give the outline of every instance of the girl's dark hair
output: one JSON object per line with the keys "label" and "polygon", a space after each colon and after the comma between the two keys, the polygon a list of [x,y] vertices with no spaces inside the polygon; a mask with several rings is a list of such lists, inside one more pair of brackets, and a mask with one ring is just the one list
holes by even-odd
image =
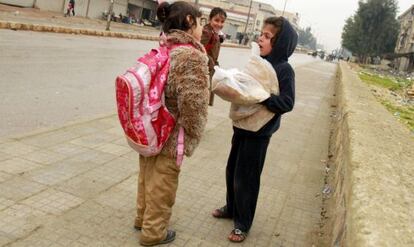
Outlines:
{"label": "girl's dark hair", "polygon": [[265,25],[271,25],[275,28],[276,32],[274,36],[271,41],[273,46],[275,45],[278,37],[282,30],[284,20],[283,17],[269,17],[265,19],[264,24]]}
{"label": "girl's dark hair", "polygon": [[[182,1],[178,1],[171,4],[164,2],[159,5],[157,11],[157,17],[162,24],[162,28],[165,33],[169,33],[173,29],[178,29],[183,31],[187,31],[198,24],[196,18],[201,17],[202,13],[196,8],[190,4],[186,2]],[[187,20],[187,16],[190,16],[190,21]]]}
{"label": "girl's dark hair", "polygon": [[222,9],[222,8],[216,7],[212,9],[209,16],[210,21],[214,16],[219,15],[223,16],[226,20],[227,16],[226,12]]}

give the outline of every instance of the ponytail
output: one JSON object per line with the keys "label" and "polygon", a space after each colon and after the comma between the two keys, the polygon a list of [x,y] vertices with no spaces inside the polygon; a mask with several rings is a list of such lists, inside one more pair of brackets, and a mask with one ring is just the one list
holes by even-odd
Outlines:
{"label": "ponytail", "polygon": [[[159,5],[157,11],[157,17],[162,24],[162,28],[165,33],[169,33],[171,29],[176,29],[184,31],[187,31],[198,24],[196,19],[202,16],[202,13],[196,8],[192,5],[186,2],[182,1],[178,1],[171,4],[167,2],[164,2]],[[187,16],[189,16],[190,20],[187,19]]]}

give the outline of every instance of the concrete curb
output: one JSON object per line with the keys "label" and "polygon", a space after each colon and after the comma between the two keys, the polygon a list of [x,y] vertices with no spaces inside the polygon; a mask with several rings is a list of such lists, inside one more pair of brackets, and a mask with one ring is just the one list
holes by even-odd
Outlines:
{"label": "concrete curb", "polygon": [[327,227],[331,230],[329,246],[414,246],[414,217],[413,213],[414,203],[414,169],[412,165],[414,154],[412,147],[414,142],[409,130],[399,122],[377,101],[368,88],[349,67],[348,63],[340,62],[340,78],[337,89],[337,102],[338,108],[332,145],[334,166],[333,184],[334,192],[333,197],[329,204],[330,220]]}
{"label": "concrete curb", "polygon": [[58,33],[73,34],[79,34],[92,36],[111,37],[119,38],[136,39],[156,41],[158,40],[158,37],[149,35],[137,34],[130,33],[126,32],[122,32],[102,31],[90,29],[72,28],[60,26],[46,25],[26,23],[22,23],[6,21],[0,21],[0,28],[4,29],[19,30],[29,31],[48,32]]}
{"label": "concrete curb", "polygon": [[[92,36],[107,37],[119,38],[132,39],[146,40],[153,41],[158,41],[160,37],[150,35],[136,34],[128,32],[122,32],[104,31],[91,29],[77,28],[58,26],[27,23],[22,23],[7,21],[0,21],[0,29],[20,30],[27,31],[48,32],[70,34],[75,34]],[[221,47],[242,48],[249,49],[249,46],[243,46],[235,44],[227,43],[223,43]]]}

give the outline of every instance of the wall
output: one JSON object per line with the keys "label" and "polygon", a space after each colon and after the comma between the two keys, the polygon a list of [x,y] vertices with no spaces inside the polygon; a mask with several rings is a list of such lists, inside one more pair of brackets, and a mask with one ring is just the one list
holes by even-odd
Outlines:
{"label": "wall", "polygon": [[42,10],[52,11],[56,12],[60,12],[63,13],[66,9],[67,5],[64,5],[64,0],[57,0],[53,1],[47,0],[37,0],[36,3],[36,7]]}
{"label": "wall", "polygon": [[411,8],[406,11],[399,17],[398,18],[400,25],[400,31],[396,46],[396,49],[395,49],[397,53],[403,53],[414,52],[414,45],[413,47],[414,41],[414,4]]}
{"label": "wall", "polygon": [[28,7],[32,7],[34,2],[34,0],[0,0],[0,3],[7,4],[15,5],[17,6]]}
{"label": "wall", "polygon": [[341,62],[340,67],[340,78],[336,94],[338,109],[336,115],[336,125],[332,145],[335,176],[331,181],[335,196],[329,200],[329,221],[326,228],[330,230],[328,246],[340,247],[345,246],[353,247],[378,246],[414,246],[414,168],[413,164],[414,156],[414,135],[404,126],[376,100],[367,86],[361,82],[355,72],[350,69],[347,63]]}

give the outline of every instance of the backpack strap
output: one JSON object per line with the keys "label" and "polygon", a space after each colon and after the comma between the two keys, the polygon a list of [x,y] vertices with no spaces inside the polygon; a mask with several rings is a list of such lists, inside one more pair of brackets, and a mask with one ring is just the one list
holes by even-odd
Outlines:
{"label": "backpack strap", "polygon": [[178,137],[177,142],[177,158],[176,162],[178,167],[180,167],[182,164],[183,159],[184,155],[184,128],[180,126],[179,129]]}
{"label": "backpack strap", "polygon": [[[176,157],[176,163],[178,167],[181,167],[183,160],[184,156],[184,152],[185,144],[184,145],[185,137],[185,132],[183,127],[181,126],[180,125],[179,129],[177,141],[177,145],[176,150],[177,150]],[[189,44],[176,44],[169,47],[169,49],[170,51],[176,48],[181,47],[194,47],[193,45]]]}

